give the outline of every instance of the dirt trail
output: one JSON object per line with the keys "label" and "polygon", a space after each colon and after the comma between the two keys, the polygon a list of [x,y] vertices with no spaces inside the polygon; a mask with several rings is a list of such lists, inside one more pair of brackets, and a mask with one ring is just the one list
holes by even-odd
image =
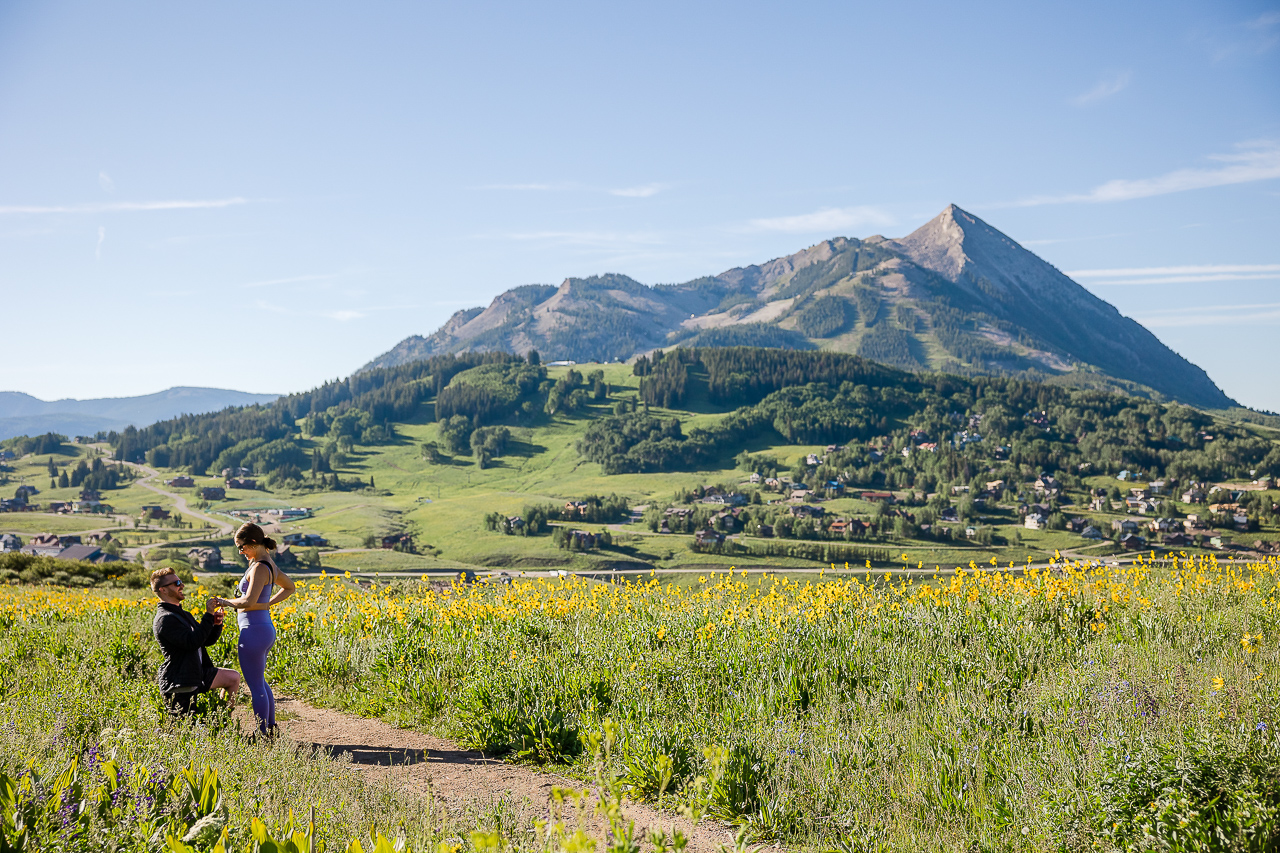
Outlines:
{"label": "dirt trail", "polygon": [[[397,728],[378,720],[362,718],[327,709],[313,707],[299,700],[277,698],[277,711],[284,737],[339,760],[349,754],[352,767],[371,782],[388,785],[420,796],[432,796],[453,815],[461,815],[470,809],[481,810],[498,800],[507,799],[518,811],[526,826],[536,817],[548,817],[552,786],[584,790],[587,784],[525,766],[506,763],[442,739],[408,729]],[[734,834],[730,827],[706,821],[695,825],[685,818],[641,804],[626,802],[625,813],[635,824],[637,838],[643,839],[649,828],[670,833],[678,829],[688,840],[690,853],[715,853],[723,844],[733,848]],[[587,824],[597,836],[603,836],[605,825],[594,813]],[[566,815],[566,823],[573,829],[573,818]]]}

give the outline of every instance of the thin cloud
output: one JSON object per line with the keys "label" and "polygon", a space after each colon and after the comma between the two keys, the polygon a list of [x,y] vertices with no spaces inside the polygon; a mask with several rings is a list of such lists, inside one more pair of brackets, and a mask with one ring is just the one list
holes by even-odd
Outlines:
{"label": "thin cloud", "polygon": [[99,185],[105,192],[115,192],[115,186],[113,181],[105,171],[100,171],[98,178]]}
{"label": "thin cloud", "polygon": [[659,236],[650,232],[609,232],[587,231],[540,231],[506,234],[507,239],[530,242],[541,242],[565,245],[603,247],[615,247],[621,245],[657,245],[663,242]]}
{"label": "thin cloud", "polygon": [[106,230],[104,226],[99,226],[98,231],[98,237],[95,252],[95,260],[100,260],[101,256],[102,247],[105,240],[105,236]]}
{"label": "thin cloud", "polygon": [[536,192],[547,191],[562,191],[573,189],[574,185],[566,184],[544,183],[519,183],[515,184],[494,184],[482,186],[478,189],[485,190],[512,191],[532,191]]}
{"label": "thin cloud", "polygon": [[1154,178],[1138,179],[1119,179],[1106,182],[1087,193],[1056,196],[1039,196],[995,207],[1024,207],[1068,203],[1102,203],[1131,200],[1199,189],[1261,181],[1280,178],[1280,145],[1273,140],[1237,145],[1237,153],[1210,155],[1209,159],[1225,164],[1217,168],[1197,169],[1181,169]]}
{"label": "thin cloud", "polygon": [[1103,80],[1091,89],[1070,99],[1075,106],[1086,106],[1108,98],[1120,92],[1128,86],[1131,78],[1129,72],[1125,71]]}
{"label": "thin cloud", "polygon": [[53,206],[0,206],[0,214],[62,214],[103,213],[222,208],[250,203],[248,198],[234,197],[225,199],[199,200],[179,200],[144,202],[122,202]]}
{"label": "thin cloud", "polygon": [[1237,281],[1271,280],[1280,279],[1280,264],[1243,265],[1237,264],[1221,264],[1217,265],[1193,265],[1137,268],[1120,268],[1068,271],[1067,276],[1079,279],[1101,279],[1090,283],[1096,286],[1173,284]]}
{"label": "thin cloud", "polygon": [[896,219],[886,212],[870,206],[857,206],[842,208],[826,208],[807,214],[770,218],[752,219],[749,224],[750,230],[771,231],[786,233],[832,233],[843,230],[886,227],[896,225]]}
{"label": "thin cloud", "polygon": [[364,313],[352,310],[335,310],[323,312],[320,315],[340,322],[346,322],[355,319],[359,319],[366,316]]}
{"label": "thin cloud", "polygon": [[300,282],[327,280],[337,277],[337,273],[329,274],[315,274],[303,275],[267,280],[243,283],[239,286],[246,288],[260,288]]}
{"label": "thin cloud", "polygon": [[1272,325],[1280,320],[1280,303],[1263,303],[1257,304],[1199,306],[1153,312],[1134,319],[1149,328],[1161,328],[1213,326]]}
{"label": "thin cloud", "polygon": [[651,197],[669,188],[669,185],[656,182],[628,187],[604,188],[588,185],[578,182],[530,182],[526,183],[492,184],[481,186],[476,189],[492,191],[535,192],[571,192],[604,193],[617,197],[640,198]]}
{"label": "thin cloud", "polygon": [[658,183],[651,183],[645,185],[627,188],[612,189],[608,191],[610,195],[622,197],[637,198],[648,198],[657,194],[667,188],[666,185]]}

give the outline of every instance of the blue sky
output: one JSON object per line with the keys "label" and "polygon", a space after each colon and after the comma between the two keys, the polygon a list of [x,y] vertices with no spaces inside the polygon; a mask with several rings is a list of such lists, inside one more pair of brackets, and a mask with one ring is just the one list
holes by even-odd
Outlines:
{"label": "blue sky", "polygon": [[650,3],[644,4],[6,3],[0,6],[0,289],[5,320],[0,386],[45,398],[132,395],[181,384],[292,392],[349,373],[409,334],[433,332],[454,310],[483,303],[510,286],[621,271],[647,283],[676,282],[789,253],[831,236],[905,235],[953,201],[1006,232],[1151,329],[1243,403],[1280,411],[1280,282],[1280,2],[1144,3]]}

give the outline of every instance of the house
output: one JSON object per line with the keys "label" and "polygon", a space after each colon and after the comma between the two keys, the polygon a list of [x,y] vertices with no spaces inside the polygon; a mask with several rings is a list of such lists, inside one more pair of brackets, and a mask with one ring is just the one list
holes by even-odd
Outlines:
{"label": "house", "polygon": [[79,500],[84,501],[101,501],[101,494],[97,489],[86,488],[81,490],[78,496]]}
{"label": "house", "polygon": [[1239,531],[1247,531],[1249,528],[1249,519],[1246,513],[1238,512],[1232,515],[1232,519],[1234,528]]}
{"label": "house", "polygon": [[219,501],[225,499],[225,489],[222,487],[205,487],[200,490],[200,495],[202,500],[211,501]]}
{"label": "house", "polygon": [[243,467],[222,469],[220,475],[223,479],[249,477],[254,473],[251,469]]}
{"label": "house", "polygon": [[569,538],[571,547],[577,550],[589,550],[597,547],[597,535],[588,531],[576,530],[570,531]]}
{"label": "house", "polygon": [[901,453],[902,457],[910,457],[914,450],[913,446],[908,445],[902,448]]}
{"label": "house", "polygon": [[1058,493],[1061,489],[1061,483],[1050,475],[1043,474],[1035,480],[1033,487],[1037,493],[1050,495]]}
{"label": "house", "polygon": [[400,546],[406,550],[411,549],[413,544],[411,535],[406,533],[386,535],[381,538],[381,548],[390,550]]}
{"label": "house", "polygon": [[829,533],[841,535],[850,534],[861,534],[869,527],[866,523],[857,519],[838,519],[832,522],[828,529]]}
{"label": "house", "polygon": [[1131,519],[1112,519],[1111,526],[1113,531],[1123,534],[1136,534],[1139,529],[1138,523]]}
{"label": "house", "polygon": [[769,489],[774,490],[781,490],[781,482],[778,478],[770,477],[764,479],[764,486]]}
{"label": "house", "polygon": [[819,459],[816,454],[808,454],[806,457],[806,464],[809,466],[815,466],[821,463]]}
{"label": "house", "polygon": [[583,501],[567,501],[564,506],[564,514],[566,518],[570,518],[581,517],[585,515],[589,507],[587,503]]}
{"label": "house", "polygon": [[1120,546],[1125,550],[1130,551],[1142,550],[1146,544],[1146,540],[1135,534],[1126,534],[1121,537],[1119,541]]}
{"label": "house", "polygon": [[938,448],[937,442],[926,442],[919,445],[919,449],[926,452],[936,453]]}
{"label": "house", "polygon": [[1094,540],[1100,540],[1104,537],[1102,533],[1096,526],[1090,525],[1085,527],[1083,531],[1079,534],[1084,538]]}
{"label": "house", "polygon": [[695,535],[695,543],[699,545],[722,545],[725,540],[724,535],[714,530],[700,530]]}
{"label": "house", "polygon": [[216,547],[193,547],[186,552],[187,560],[196,568],[202,570],[217,570],[222,568],[223,562],[220,549]]}
{"label": "house", "polygon": [[1075,516],[1066,519],[1066,530],[1073,533],[1079,533],[1085,529],[1088,525],[1087,520],[1082,517]]}
{"label": "house", "polygon": [[64,535],[59,535],[58,538],[59,543],[65,548],[74,545],[82,544],[81,536],[72,534],[66,534]]}
{"label": "house", "polygon": [[861,494],[861,500],[875,503],[883,501],[892,504],[896,501],[891,492],[866,491]]}
{"label": "house", "polygon": [[1151,494],[1151,490],[1147,487],[1131,487],[1129,490],[1129,495],[1134,498],[1143,499],[1149,498]]}
{"label": "house", "polygon": [[826,482],[825,487],[832,496],[839,496],[843,494],[845,490],[845,485],[837,480],[831,480]]}
{"label": "house", "polygon": [[951,488],[951,495],[957,495],[969,493],[970,489],[969,485],[953,485]]}
{"label": "house", "polygon": [[830,454],[843,451],[845,448],[845,446],[841,445],[832,444],[825,447],[826,453]]}
{"label": "house", "polygon": [[1025,517],[1024,522],[1025,529],[1039,530],[1044,528],[1047,521],[1046,517],[1037,512],[1032,512]]}
{"label": "house", "polygon": [[1259,487],[1264,490],[1272,489],[1274,481],[1271,476],[1263,476],[1252,482]]}
{"label": "house", "polygon": [[525,523],[522,517],[516,515],[504,517],[501,521],[503,532],[509,534],[515,534],[525,529]]}
{"label": "house", "polygon": [[751,484],[759,484],[762,480],[760,473],[752,472],[748,479]]}
{"label": "house", "polygon": [[1007,460],[1011,452],[1011,447],[1002,445],[995,448],[993,452],[993,458],[999,461]]}
{"label": "house", "polygon": [[22,539],[15,534],[5,533],[0,536],[0,553],[7,553],[17,551],[21,549],[23,544]]}
{"label": "house", "polygon": [[735,532],[740,528],[741,524],[737,514],[729,510],[725,510],[715,514],[712,518],[713,523],[717,523],[728,532]]}
{"label": "house", "polygon": [[1116,477],[1117,480],[1126,482],[1132,480],[1134,476],[1130,471],[1126,470],[1122,470]]}
{"label": "house", "polygon": [[225,481],[226,488],[249,490],[256,490],[257,485],[255,480],[246,478],[230,478]]}
{"label": "house", "polygon": [[277,508],[268,510],[266,514],[279,517],[282,520],[294,519],[307,517],[310,513],[309,508],[299,508],[293,507],[291,508]]}
{"label": "house", "polygon": [[948,506],[943,508],[938,515],[938,521],[943,522],[956,523],[960,521],[957,508]]}
{"label": "house", "polygon": [[756,535],[763,538],[770,538],[774,536],[774,529],[772,525],[762,523],[757,527]]}
{"label": "house", "polygon": [[284,568],[296,567],[298,563],[297,555],[291,550],[291,546],[285,545],[281,545],[274,556],[274,560],[277,566]]}
{"label": "house", "polygon": [[694,512],[693,508],[681,507],[670,507],[664,510],[664,516],[683,519],[692,516]]}
{"label": "house", "polygon": [[11,450],[5,449],[0,451],[0,461],[8,461],[16,459],[16,454]]}
{"label": "house", "polygon": [[165,481],[165,485],[177,488],[189,488],[194,487],[195,483],[194,479],[186,475],[181,475]]}
{"label": "house", "polygon": [[1214,548],[1224,548],[1229,542],[1221,536],[1212,536],[1208,541],[1210,546]]}
{"label": "house", "polygon": [[72,513],[110,513],[112,510],[111,506],[100,501],[96,500],[78,500],[72,502]]}
{"label": "house", "polygon": [[100,548],[91,545],[75,544],[64,549],[55,556],[59,559],[98,563],[111,562],[119,559],[113,555],[104,553]]}
{"label": "house", "polygon": [[1192,486],[1182,493],[1181,500],[1184,503],[1200,503],[1204,501],[1206,496],[1205,492],[1200,488],[1196,486]]}
{"label": "house", "polygon": [[746,496],[736,493],[730,493],[726,494],[715,494],[703,498],[702,502],[708,504],[736,506],[743,506],[748,502]]}
{"label": "house", "polygon": [[808,489],[792,489],[790,492],[790,500],[802,500],[811,494]]}
{"label": "house", "polygon": [[142,506],[140,517],[144,519],[159,520],[170,519],[170,511],[159,506],[154,505]]}
{"label": "house", "polygon": [[51,501],[48,506],[48,511],[52,513],[63,514],[71,512],[72,508],[72,503],[61,501]]}
{"label": "house", "polygon": [[1181,532],[1165,533],[1161,538],[1161,543],[1166,546],[1173,547],[1185,547],[1193,544],[1192,538]]}
{"label": "house", "polygon": [[985,491],[998,495],[1004,491],[1005,487],[1005,482],[1002,478],[997,480],[985,482]]}
{"label": "house", "polygon": [[322,547],[328,544],[327,540],[317,534],[305,533],[291,533],[283,535],[282,540],[283,544],[294,546],[309,547]]}
{"label": "house", "polygon": [[873,449],[868,452],[868,458],[874,462],[882,461],[884,458],[884,454],[879,450]]}
{"label": "house", "polygon": [[1151,521],[1148,526],[1151,531],[1157,533],[1168,533],[1182,530],[1183,526],[1181,522],[1176,519],[1168,518],[1156,518]]}
{"label": "house", "polygon": [[1108,499],[1104,497],[1094,497],[1090,502],[1089,506],[1091,512],[1103,512],[1109,509],[1110,503]]}
{"label": "house", "polygon": [[29,500],[30,497],[39,494],[39,489],[30,485],[19,485],[15,491],[15,499]]}
{"label": "house", "polygon": [[1169,484],[1164,480],[1154,480],[1149,483],[1148,487],[1150,494],[1162,494],[1166,492]]}
{"label": "house", "polygon": [[788,507],[788,512],[792,517],[801,518],[814,518],[821,517],[825,514],[823,508],[811,505],[803,504]]}
{"label": "house", "polygon": [[30,553],[37,556],[57,556],[64,548],[55,534],[40,534],[32,537],[26,550]]}

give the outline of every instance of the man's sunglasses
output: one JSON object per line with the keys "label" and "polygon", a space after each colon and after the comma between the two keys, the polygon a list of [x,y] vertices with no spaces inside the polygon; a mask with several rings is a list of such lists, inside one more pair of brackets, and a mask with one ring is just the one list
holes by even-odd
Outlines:
{"label": "man's sunglasses", "polygon": [[172,582],[158,585],[156,590],[171,586],[175,586],[179,588],[184,587],[184,582],[179,578]]}

